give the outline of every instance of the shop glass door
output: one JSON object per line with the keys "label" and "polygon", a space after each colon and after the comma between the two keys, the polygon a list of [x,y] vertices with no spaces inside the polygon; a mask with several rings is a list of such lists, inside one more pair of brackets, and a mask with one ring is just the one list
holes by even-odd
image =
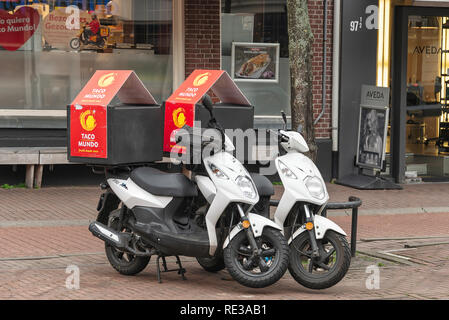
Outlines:
{"label": "shop glass door", "polygon": [[406,103],[407,107],[406,120],[406,176],[418,175],[418,180],[426,182],[449,181],[449,119],[448,115],[449,103],[449,17],[431,16],[415,16],[408,17],[408,35]]}

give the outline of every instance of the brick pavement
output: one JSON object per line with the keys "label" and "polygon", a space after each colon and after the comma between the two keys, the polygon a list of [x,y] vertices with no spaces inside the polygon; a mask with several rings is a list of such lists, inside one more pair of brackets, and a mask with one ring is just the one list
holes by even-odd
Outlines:
{"label": "brick pavement", "polygon": [[99,187],[53,187],[49,188],[44,188],[36,190],[20,189],[14,189],[8,190],[0,189],[0,222],[11,221],[59,220],[71,220],[94,219],[96,214],[96,208],[101,191]]}
{"label": "brick pavement", "polygon": [[[419,247],[403,251],[405,243],[418,244],[432,240],[425,240],[358,242],[358,249],[362,251],[378,252],[390,250],[414,262],[407,265],[380,258],[360,254],[352,261],[351,268],[344,280],[332,288],[317,293],[300,286],[287,274],[276,284],[268,288],[256,290],[243,287],[230,279],[226,271],[215,274],[205,273],[192,258],[182,258],[188,272],[186,281],[182,281],[176,273],[164,274],[164,284],[157,284],[154,259],[143,273],[134,277],[121,276],[110,267],[103,252],[103,242],[93,237],[87,229],[87,222],[96,218],[96,206],[100,190],[94,187],[62,187],[37,190],[0,190],[0,299],[217,299],[221,300],[238,299],[403,299],[449,299],[449,245]],[[328,185],[332,201],[344,201],[351,195],[360,197],[363,202],[359,219],[358,239],[386,237],[449,236],[449,211],[425,213],[406,213],[415,208],[440,208],[449,207],[448,184],[407,185],[403,191],[362,191],[335,185]],[[65,287],[66,267],[72,264],[79,266],[81,273],[81,290],[69,290]],[[380,290],[368,290],[365,285],[368,275],[365,268],[370,265],[380,265]],[[349,233],[350,229],[350,216],[344,214],[329,216]],[[400,214],[388,214],[393,209],[402,210]]]}
{"label": "brick pavement", "polygon": [[[334,287],[321,291],[313,291],[300,286],[294,281],[288,273],[277,283],[267,288],[257,289],[246,288],[231,280],[226,271],[213,274],[204,272],[192,258],[184,258],[183,263],[187,271],[187,280],[183,281],[176,273],[163,274],[163,283],[159,284],[156,279],[154,259],[144,271],[136,276],[129,277],[120,275],[109,266],[103,254],[69,257],[32,261],[0,261],[0,299],[116,299],[120,300],[135,299],[149,299],[176,300],[180,299],[197,300],[233,300],[237,299],[252,300],[266,299],[287,300],[324,299],[449,299],[448,284],[449,266],[447,262],[430,266],[423,265],[405,266],[390,265],[379,267],[380,290],[369,290],[365,284],[369,275],[366,271],[366,266],[376,265],[378,260],[362,260],[358,258],[344,279]],[[80,268],[80,290],[69,290],[64,286],[67,278],[66,267],[73,264]],[[174,266],[174,260],[169,258],[169,265]]]}

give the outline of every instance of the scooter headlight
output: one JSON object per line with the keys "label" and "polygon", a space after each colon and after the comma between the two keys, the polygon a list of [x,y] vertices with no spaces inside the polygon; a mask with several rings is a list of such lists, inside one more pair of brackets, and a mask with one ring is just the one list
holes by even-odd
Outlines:
{"label": "scooter headlight", "polygon": [[237,185],[245,196],[251,199],[255,199],[257,197],[257,193],[252,182],[248,177],[244,176],[238,176],[236,179],[236,183]]}
{"label": "scooter headlight", "polygon": [[292,179],[297,179],[297,177],[283,162],[279,161],[278,160],[280,171],[284,176],[285,176]]}
{"label": "scooter headlight", "polygon": [[228,176],[224,173],[217,167],[212,163],[210,161],[208,164],[210,169],[215,176],[220,179],[225,180],[229,180]]}
{"label": "scooter headlight", "polygon": [[310,194],[314,197],[320,200],[322,200],[325,196],[325,191],[322,183],[320,179],[316,177],[307,177],[305,180],[305,184]]}

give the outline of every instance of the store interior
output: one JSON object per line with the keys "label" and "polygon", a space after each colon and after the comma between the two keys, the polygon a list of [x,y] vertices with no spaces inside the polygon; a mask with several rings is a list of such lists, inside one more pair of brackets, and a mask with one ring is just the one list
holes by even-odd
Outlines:
{"label": "store interior", "polygon": [[406,175],[416,175],[418,179],[424,182],[430,182],[449,181],[449,37],[449,18],[436,16],[410,16],[408,22],[407,90],[406,154]]}

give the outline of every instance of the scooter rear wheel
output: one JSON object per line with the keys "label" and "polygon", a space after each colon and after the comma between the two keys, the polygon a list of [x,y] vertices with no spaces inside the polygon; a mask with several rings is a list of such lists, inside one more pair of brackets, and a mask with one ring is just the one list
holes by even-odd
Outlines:
{"label": "scooter rear wheel", "polygon": [[81,42],[80,44],[80,39],[78,38],[73,38],[70,42],[70,47],[75,50],[77,50],[80,48]]}
{"label": "scooter rear wheel", "polygon": [[252,256],[252,251],[245,232],[238,233],[224,250],[224,260],[226,267],[231,275],[236,281],[245,286],[255,288],[262,288],[273,284],[279,280],[285,273],[288,267],[289,251],[289,247],[287,242],[280,231],[267,227],[264,228],[262,236],[255,238],[259,249],[261,249],[261,255],[257,257]]}
{"label": "scooter rear wheel", "polygon": [[213,256],[215,257],[205,258],[197,258],[198,263],[199,263],[204,270],[210,272],[217,272],[222,270],[225,269],[225,265],[224,261],[223,256]]}
{"label": "scooter rear wheel", "polygon": [[[139,273],[145,269],[148,264],[150,260],[150,256],[136,256],[127,252],[121,251],[110,245],[106,243],[105,246],[106,255],[111,266],[121,274],[126,275],[135,275]],[[118,230],[118,215],[120,210],[116,210],[110,213],[109,219],[108,226],[114,229],[114,230]],[[123,231],[130,231],[125,229]]]}

